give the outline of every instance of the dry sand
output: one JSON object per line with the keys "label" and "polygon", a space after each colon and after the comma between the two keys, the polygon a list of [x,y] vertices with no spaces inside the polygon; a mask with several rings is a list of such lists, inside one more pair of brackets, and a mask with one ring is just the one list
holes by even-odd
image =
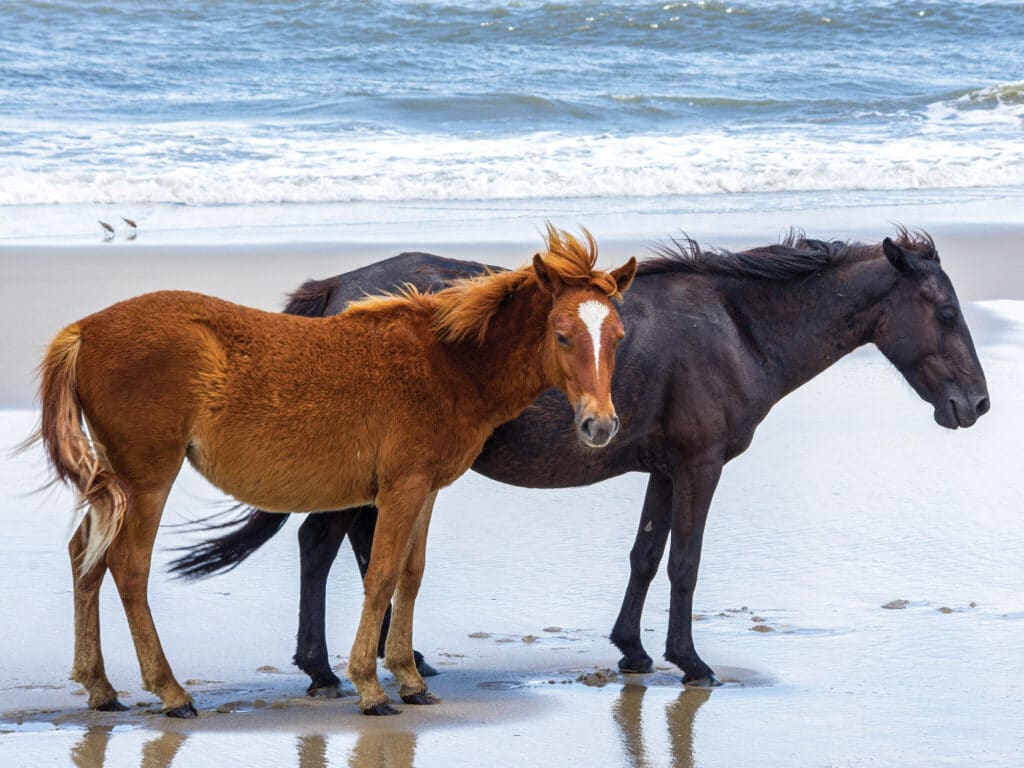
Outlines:
{"label": "dry sand", "polygon": [[[378,721],[359,716],[352,697],[320,702],[304,697],[305,679],[291,666],[297,601],[296,521],[247,563],[229,575],[190,586],[167,580],[163,566],[185,537],[173,527],[160,532],[150,600],[171,664],[196,697],[202,716],[186,723],[154,714],[155,698],[139,688],[137,665],[115,591],[108,585],[101,599],[107,672],[133,710],[122,715],[87,712],[77,686],[66,679],[71,657],[71,596],[65,545],[72,501],[67,491],[28,495],[46,476],[39,452],[0,458],[0,507],[6,523],[0,546],[0,660],[0,766],[107,766],[439,766],[562,765],[641,766],[1018,764],[1024,755],[1024,609],[1019,588],[1024,579],[1019,436],[1024,428],[1024,301],[1024,287],[1017,261],[1024,235],[1020,227],[933,227],[940,251],[963,299],[987,299],[964,306],[991,386],[993,411],[969,431],[946,432],[874,349],[857,352],[782,402],[762,426],[750,450],[727,468],[712,510],[696,603],[698,648],[731,684],[712,692],[681,688],[674,668],[591,686],[577,678],[615,665],[618,655],[606,640],[627,577],[628,553],[646,481],[636,474],[588,488],[540,492],[504,487],[470,474],[441,495],[433,523],[425,582],[417,611],[416,645],[443,673],[430,683],[444,703]],[[155,288],[192,288],[272,310],[306,277],[331,275],[418,244],[178,248],[138,246],[1,248],[4,342],[0,406],[1,449],[20,440],[32,427],[30,372],[45,341],[62,325],[120,298]],[[330,584],[328,624],[331,652],[342,666],[359,606],[355,565],[344,549]],[[165,523],[205,515],[224,498],[187,470],[170,498]],[[537,246],[528,233],[521,242],[485,247],[430,245],[429,251],[514,265]],[[661,575],[652,586],[643,625],[648,650],[657,657],[665,639],[667,583]],[[735,248],[771,241],[779,231],[741,233],[727,238],[699,238]],[[602,242],[608,262],[636,249],[638,242]],[[876,239],[887,232],[825,233]],[[896,598],[910,601],[901,611],[881,608]]]}
{"label": "dry sand", "polygon": [[[54,246],[50,245],[0,246],[0,328],[5,329],[0,369],[0,407],[31,407],[35,390],[31,374],[51,337],[63,326],[116,301],[153,290],[170,289],[193,290],[273,311],[281,309],[287,294],[309,278],[321,278],[347,271],[411,249],[510,267],[524,263],[541,243],[526,227],[521,241],[474,245],[461,242],[432,242],[183,246],[147,245],[143,242],[108,245]],[[937,239],[940,253],[963,301],[1024,297],[1024,225],[947,225],[939,223],[927,226]],[[775,241],[793,222],[779,217],[773,226],[765,224],[760,231],[736,228],[726,233],[689,232],[706,246],[744,248]],[[601,239],[602,264],[611,264],[630,255],[647,253],[648,244],[671,233],[654,230],[631,240]],[[879,240],[893,231],[888,225],[850,231],[832,226],[821,232],[804,222],[809,237]]]}

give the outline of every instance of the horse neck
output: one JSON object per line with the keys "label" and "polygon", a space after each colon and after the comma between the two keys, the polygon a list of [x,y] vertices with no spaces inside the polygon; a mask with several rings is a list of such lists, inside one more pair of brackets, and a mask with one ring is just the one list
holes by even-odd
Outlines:
{"label": "horse neck", "polygon": [[813,275],[781,282],[754,278],[732,279],[729,294],[730,312],[743,330],[754,354],[761,360],[763,368],[777,388],[776,395],[781,397],[807,382],[853,350],[871,341],[885,301],[896,281],[896,273],[884,257],[835,266]]}
{"label": "horse neck", "polygon": [[[482,344],[469,340],[455,344],[452,349],[473,381],[477,415],[480,420],[500,424],[512,419],[552,384],[543,355],[544,337],[548,333],[547,319],[551,309],[551,297],[536,285],[528,285],[510,294],[489,322],[486,336]],[[471,406],[468,398],[460,398],[460,411],[468,411]]]}

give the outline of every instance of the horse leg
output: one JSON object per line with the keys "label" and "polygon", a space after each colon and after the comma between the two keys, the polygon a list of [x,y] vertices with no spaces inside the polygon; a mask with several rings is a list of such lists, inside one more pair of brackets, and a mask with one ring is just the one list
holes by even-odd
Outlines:
{"label": "horse leg", "polygon": [[[350,526],[348,536],[361,578],[365,580],[372,551],[373,537],[377,519],[377,507],[367,506],[358,509],[358,513]],[[392,609],[390,603],[385,612],[378,641],[377,652],[377,658],[383,658],[385,654],[385,644],[391,621]]]}
{"label": "horse leg", "polygon": [[176,680],[164,654],[148,603],[148,581],[153,546],[164,504],[171,485],[169,481],[163,489],[134,492],[132,509],[107,552],[106,561],[117,586],[130,628],[141,670],[143,687],[160,697],[165,715],[185,718],[197,716],[190,697]]}
{"label": "horse leg", "polygon": [[693,596],[698,574],[704,530],[711,501],[719,479],[723,465],[719,460],[706,463],[695,463],[685,466],[673,476],[673,500],[672,531],[668,570],[671,584],[670,616],[665,657],[684,671],[683,682],[708,686],[720,685],[712,669],[697,655],[692,634],[692,618]]}
{"label": "horse leg", "polygon": [[659,473],[652,473],[649,479],[641,516],[633,547],[630,553],[630,573],[628,585],[618,616],[609,638],[624,655],[618,662],[619,670],[626,673],[645,673],[653,671],[653,661],[642,646],[640,628],[642,611],[650,584],[657,571],[670,532],[673,492],[673,485],[670,476]]}
{"label": "horse leg", "polygon": [[307,691],[310,696],[334,698],[340,695],[341,681],[330,668],[325,633],[325,608],[327,579],[337,553],[355,515],[353,510],[340,511],[307,515],[298,532],[300,548],[300,596],[299,625],[296,651],[292,661],[312,679]]}
{"label": "horse leg", "polygon": [[81,573],[79,563],[86,547],[89,523],[87,516],[81,523],[69,542],[68,549],[72,567],[74,598],[74,660],[71,678],[83,685],[88,694],[88,703],[91,708],[103,711],[123,711],[129,709],[118,700],[116,692],[106,675],[100,639],[99,595],[102,582],[107,570],[105,556],[87,573]]}
{"label": "horse leg", "polygon": [[360,695],[360,707],[365,714],[376,715],[397,714],[380,684],[376,671],[376,649],[384,613],[396,587],[399,572],[408,556],[413,530],[431,488],[427,478],[407,476],[396,482],[381,482],[376,501],[378,518],[371,557],[364,583],[364,602],[356,637],[349,657],[348,674]]}
{"label": "horse leg", "polygon": [[[377,518],[376,507],[368,506],[359,508],[358,513],[349,530],[348,536],[361,576],[365,577],[372,549],[373,536]],[[391,621],[392,607],[389,605],[385,613],[379,638],[377,652],[378,658],[384,658],[386,650],[386,642]],[[419,651],[413,650],[417,668],[421,677],[430,677],[438,675],[438,671],[427,662]]]}
{"label": "horse leg", "polygon": [[399,575],[395,595],[393,624],[387,637],[385,666],[392,671],[400,685],[400,696],[406,704],[434,704],[440,700],[430,694],[418,671],[412,645],[413,619],[414,608],[425,566],[425,555],[427,536],[436,492],[432,492],[427,498],[416,522],[408,555]]}

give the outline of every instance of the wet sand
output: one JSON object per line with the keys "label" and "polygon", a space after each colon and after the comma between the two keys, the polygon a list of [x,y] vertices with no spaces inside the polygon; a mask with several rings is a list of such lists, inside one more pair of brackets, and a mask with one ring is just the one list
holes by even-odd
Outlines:
{"label": "wet sand", "polygon": [[[240,569],[192,586],[168,580],[164,565],[187,536],[168,526],[159,534],[150,601],[169,659],[202,711],[197,721],[174,721],[157,714],[155,697],[142,690],[130,637],[113,587],[105,587],[101,607],[108,674],[133,711],[116,715],[86,711],[77,685],[66,679],[72,655],[70,579],[65,551],[72,501],[67,491],[28,495],[46,479],[39,452],[0,457],[0,508],[7,524],[0,546],[0,582],[8,586],[0,617],[0,766],[76,765],[82,768],[173,765],[364,766],[600,765],[605,766],[864,765],[1015,765],[1024,760],[1024,609],[1019,436],[1024,430],[1024,304],[1020,269],[1010,268],[1024,240],[1016,228],[965,229],[934,234],[963,299],[966,313],[989,381],[993,411],[970,430],[945,431],[875,349],[859,350],[779,404],[760,429],[749,451],[726,468],[709,521],[695,607],[697,648],[730,684],[713,691],[681,688],[676,670],[663,662],[654,675],[603,678],[619,657],[606,638],[620,601],[646,477],[634,474],[584,489],[527,492],[469,474],[439,496],[417,616],[416,645],[442,673],[430,685],[444,702],[380,720],[359,716],[353,695],[325,702],[304,697],[306,679],[291,666],[297,604],[297,520]],[[26,398],[30,354],[64,323],[121,297],[158,287],[190,287],[273,309],[284,291],[308,276],[326,276],[413,246],[391,245],[249,249],[3,249],[3,323],[17,343],[4,345],[3,394],[0,429],[4,449],[26,435],[37,417]],[[344,549],[330,581],[328,629],[332,659],[342,668],[360,603],[355,564]],[[172,493],[164,520],[167,525],[205,515],[225,499],[189,470]],[[658,659],[667,627],[668,588],[663,573],[653,583],[642,625],[648,651]],[[430,251],[516,264],[537,244],[528,238],[484,253],[432,244]],[[711,243],[740,247],[772,240],[777,232],[713,239],[691,233]],[[602,243],[609,262],[638,243]]]}

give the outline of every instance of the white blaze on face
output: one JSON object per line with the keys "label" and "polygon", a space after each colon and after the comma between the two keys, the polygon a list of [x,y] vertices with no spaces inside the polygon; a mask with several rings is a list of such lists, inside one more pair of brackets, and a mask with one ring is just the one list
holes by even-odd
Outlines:
{"label": "white blaze on face", "polygon": [[588,300],[578,305],[578,312],[581,319],[591,336],[595,360],[595,372],[599,375],[600,344],[601,340],[601,329],[604,319],[609,315],[609,306],[595,300]]}

